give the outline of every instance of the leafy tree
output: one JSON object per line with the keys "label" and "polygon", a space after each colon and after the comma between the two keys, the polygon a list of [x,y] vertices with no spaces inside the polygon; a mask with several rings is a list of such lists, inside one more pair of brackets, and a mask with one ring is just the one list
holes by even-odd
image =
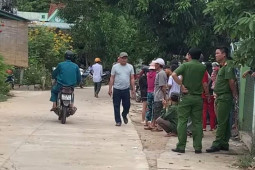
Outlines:
{"label": "leafy tree", "polygon": [[60,62],[64,60],[64,54],[67,49],[73,49],[72,45],[71,45],[73,41],[71,36],[68,34],[61,31],[62,30],[58,31],[55,29],[51,29],[44,27],[39,27],[34,29],[30,29],[29,34],[29,58],[37,58],[38,61],[45,65],[46,69],[51,71],[52,67],[54,67]]}
{"label": "leafy tree", "polygon": [[126,13],[119,8],[116,8],[110,4],[105,1],[95,1],[90,0],[86,1],[80,1],[75,4],[68,1],[64,1],[66,4],[66,8],[62,10],[62,17],[66,18],[68,22],[75,22],[75,26],[71,30],[74,41],[76,47],[82,48],[82,50],[91,61],[95,57],[99,57],[103,59],[105,65],[111,66],[114,61],[116,61],[117,55],[122,51],[127,51],[130,55],[130,61],[134,63],[140,58],[153,58],[156,56],[157,46],[156,40],[152,38],[150,40],[149,34],[142,34],[145,32],[142,28],[141,23],[134,17]]}
{"label": "leafy tree", "polygon": [[203,11],[206,7],[206,0],[199,0],[195,1],[189,0],[130,0],[128,1],[122,0],[117,4],[122,8],[127,10],[131,14],[136,16],[150,32],[153,32],[155,38],[157,37],[159,46],[163,56],[172,56],[175,54],[180,55],[184,55],[190,47],[198,46],[202,49],[207,59],[213,52],[216,44],[224,44],[228,41],[225,36],[221,36],[213,34],[213,18],[210,16],[204,16]]}
{"label": "leafy tree", "polygon": [[16,5],[19,11],[34,12],[48,12],[50,6],[51,0],[39,0],[41,1],[35,0],[16,0]]}
{"label": "leafy tree", "polygon": [[238,47],[234,54],[235,55],[235,59],[238,63],[242,64],[246,64],[254,67],[255,63],[255,23],[255,5],[254,0],[214,0],[207,4],[207,8],[205,11],[206,14],[213,16],[215,23],[214,29],[216,33],[229,36],[233,42],[239,42]]}
{"label": "leafy tree", "polygon": [[52,71],[52,67],[56,67],[58,63],[64,60],[64,54],[67,49],[72,49],[72,42],[73,42],[72,38],[69,34],[56,29],[51,29],[44,27],[37,27],[29,30],[29,67],[25,70],[24,77],[24,83],[29,85],[34,84],[42,84],[42,77],[46,77],[46,86],[50,86],[50,74]]}

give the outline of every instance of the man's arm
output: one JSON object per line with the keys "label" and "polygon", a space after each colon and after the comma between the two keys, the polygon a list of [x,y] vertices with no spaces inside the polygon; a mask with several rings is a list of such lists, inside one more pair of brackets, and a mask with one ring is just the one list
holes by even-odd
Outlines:
{"label": "man's arm", "polygon": [[56,79],[58,74],[59,74],[60,68],[60,66],[59,63],[55,70],[53,70],[52,77],[52,79]]}
{"label": "man's arm", "polygon": [[207,70],[204,74],[202,82],[203,88],[205,95],[206,96],[208,97],[209,95],[209,87],[208,83],[209,79],[208,77],[208,73]]}
{"label": "man's arm", "polygon": [[130,81],[132,89],[132,96],[133,94],[132,98],[136,97],[135,96],[135,81],[134,74],[131,74],[130,79]]}
{"label": "man's arm", "polygon": [[182,85],[182,80],[179,79],[177,74],[174,72],[173,71],[172,76],[174,80],[178,85]]}
{"label": "man's arm", "polygon": [[111,97],[112,93],[112,89],[115,78],[115,75],[111,75],[109,83],[109,89],[108,93]]}
{"label": "man's arm", "polygon": [[236,99],[238,95],[237,94],[237,88],[235,82],[235,80],[233,79],[229,79],[229,85],[232,92],[233,97]]}
{"label": "man's arm", "polygon": [[103,66],[101,65],[100,75],[102,78],[103,72]]}
{"label": "man's arm", "polygon": [[161,89],[163,93],[164,99],[165,100],[167,100],[166,94],[167,90],[166,85],[162,86],[161,85]]}

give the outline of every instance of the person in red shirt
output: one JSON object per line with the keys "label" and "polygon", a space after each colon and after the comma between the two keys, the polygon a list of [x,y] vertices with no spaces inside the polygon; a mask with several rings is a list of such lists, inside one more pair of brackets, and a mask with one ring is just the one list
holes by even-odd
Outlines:
{"label": "person in red shirt", "polygon": [[[207,111],[209,111],[210,123],[210,131],[213,131],[215,128],[216,121],[215,123],[216,117],[214,107],[214,97],[212,93],[211,86],[212,84],[212,80],[209,79],[209,73],[206,71],[205,73],[202,81],[204,89],[205,89],[203,93],[202,95],[203,101],[203,131],[206,131],[207,117]],[[209,90],[208,94],[210,95],[205,95],[206,93],[205,91],[205,90]]]}

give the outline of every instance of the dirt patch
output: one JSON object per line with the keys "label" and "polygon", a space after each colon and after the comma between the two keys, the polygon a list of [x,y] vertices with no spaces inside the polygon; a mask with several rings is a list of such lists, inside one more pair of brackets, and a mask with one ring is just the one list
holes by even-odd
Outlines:
{"label": "dirt patch", "polygon": [[147,160],[150,168],[150,170],[156,170],[157,168],[157,159],[161,153],[165,151],[165,147],[169,139],[170,138],[164,137],[165,133],[166,132],[153,132],[149,130],[144,130],[144,126],[141,122],[141,113],[142,105],[143,104],[139,103],[132,102],[132,105],[130,115],[133,125],[134,124],[139,136],[143,146],[143,150],[146,155]]}

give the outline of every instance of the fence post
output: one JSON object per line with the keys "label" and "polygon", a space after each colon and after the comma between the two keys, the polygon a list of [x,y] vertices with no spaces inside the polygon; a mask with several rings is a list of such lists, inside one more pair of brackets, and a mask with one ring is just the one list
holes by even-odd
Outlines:
{"label": "fence post", "polygon": [[19,82],[21,86],[23,84],[24,72],[24,68],[21,68],[20,71],[20,82]]}
{"label": "fence post", "polygon": [[[252,130],[252,145],[251,152],[254,156],[255,154],[255,90],[253,91],[254,95],[253,104],[254,102],[253,107],[253,115]],[[254,84],[254,90],[255,88],[255,82]]]}

